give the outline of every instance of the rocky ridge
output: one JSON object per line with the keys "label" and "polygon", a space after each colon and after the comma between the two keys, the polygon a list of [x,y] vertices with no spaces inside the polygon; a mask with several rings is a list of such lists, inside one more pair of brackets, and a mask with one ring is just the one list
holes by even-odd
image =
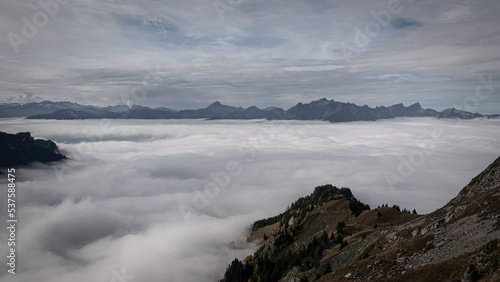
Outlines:
{"label": "rocky ridge", "polygon": [[[459,194],[443,207],[428,215],[410,214],[396,206],[392,207],[383,206],[370,210],[364,210],[358,214],[352,211],[348,200],[344,197],[322,199],[307,212],[307,216],[290,227],[289,233],[283,230],[284,224],[277,222],[256,228],[255,223],[250,238],[254,240],[261,240],[262,247],[254,254],[241,263],[242,269],[249,268],[255,273],[244,280],[221,280],[226,281],[396,281],[500,281],[500,158],[498,158],[461,190]],[[225,275],[238,268],[238,263],[233,262],[228,268]],[[285,244],[276,245],[276,241],[283,242],[283,236],[288,236]],[[317,248],[310,252],[311,247]],[[305,252],[307,256],[300,256]]]}

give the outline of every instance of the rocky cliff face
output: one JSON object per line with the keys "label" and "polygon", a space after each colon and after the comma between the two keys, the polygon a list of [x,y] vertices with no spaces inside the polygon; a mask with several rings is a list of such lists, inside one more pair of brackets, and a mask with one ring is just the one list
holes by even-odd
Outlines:
{"label": "rocky cliff face", "polygon": [[500,185],[500,156],[482,172],[477,176],[473,178],[471,182],[461,190],[457,197],[452,200],[452,203],[458,203],[488,190],[498,188]]}
{"label": "rocky cliff face", "polygon": [[59,153],[57,146],[55,143],[49,140],[38,139],[34,139],[29,132],[24,132],[15,134],[11,134],[0,132],[0,167],[15,167],[21,165],[25,165],[32,162],[48,162],[60,160],[65,158],[65,156]]}
{"label": "rocky cliff face", "polygon": [[341,197],[335,199],[331,197],[326,201],[321,201],[310,210],[305,217],[287,230],[283,230],[283,224],[270,221],[271,225],[253,229],[251,239],[262,240],[262,247],[252,256],[247,257],[246,261],[232,264],[226,273],[237,273],[238,265],[252,275],[226,281],[423,281],[500,281],[500,157],[461,190],[459,194],[446,205],[432,213],[424,216],[400,212],[399,206],[392,208],[383,206],[376,209],[363,211],[358,217],[351,209],[348,202]]}

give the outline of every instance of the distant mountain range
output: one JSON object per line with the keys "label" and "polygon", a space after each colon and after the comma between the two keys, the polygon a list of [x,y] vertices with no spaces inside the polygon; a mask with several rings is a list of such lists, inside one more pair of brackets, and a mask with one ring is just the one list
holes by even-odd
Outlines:
{"label": "distant mountain range", "polygon": [[205,108],[190,110],[175,111],[164,107],[152,108],[136,105],[130,107],[123,105],[103,107],[87,106],[69,102],[55,102],[45,101],[38,103],[19,104],[15,103],[0,105],[0,117],[26,117],[30,119],[57,119],[61,120],[84,119],[188,119],[257,119],[280,120],[323,120],[333,122],[358,121],[371,121],[399,117],[429,117],[459,119],[488,118],[496,118],[500,115],[485,115],[463,111],[453,108],[447,109],[440,112],[432,109],[423,109],[420,104],[416,103],[406,107],[402,104],[398,104],[387,107],[383,106],[372,108],[366,105],[360,106],[350,103],[340,102],[324,98],[306,104],[300,103],[287,110],[274,107],[270,107],[263,109],[253,106],[246,108],[224,105],[217,101]]}

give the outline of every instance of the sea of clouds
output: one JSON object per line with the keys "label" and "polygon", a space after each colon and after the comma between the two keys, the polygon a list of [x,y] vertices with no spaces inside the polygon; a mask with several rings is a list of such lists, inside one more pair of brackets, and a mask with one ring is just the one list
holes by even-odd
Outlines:
{"label": "sea of clouds", "polygon": [[[95,281],[218,281],[234,257],[244,258],[257,248],[256,244],[246,242],[246,230],[253,221],[280,213],[293,201],[312,192],[316,186],[328,183],[341,187],[349,187],[357,198],[373,207],[386,203],[428,213],[447,203],[465,185],[500,154],[500,120],[477,120],[459,121],[428,118],[400,118],[373,122],[332,123],[316,121],[286,121],[122,120],[89,120],[71,121],[4,119],[0,120],[0,131],[14,133],[28,130],[34,137],[54,140],[68,159],[51,165],[37,164],[16,170],[18,213],[16,275],[7,274],[6,256],[2,256],[0,281],[80,282]],[[0,254],[7,254],[5,223],[1,223]],[[1,202],[0,218],[6,218],[6,203]],[[0,189],[0,198],[5,199],[6,189]],[[4,173],[0,185],[7,187]]]}

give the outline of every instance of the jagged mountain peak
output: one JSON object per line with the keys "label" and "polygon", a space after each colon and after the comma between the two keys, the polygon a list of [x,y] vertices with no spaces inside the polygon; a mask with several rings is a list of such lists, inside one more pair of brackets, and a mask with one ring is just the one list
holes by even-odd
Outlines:
{"label": "jagged mountain peak", "polygon": [[468,112],[454,108],[449,108],[442,111],[438,114],[438,118],[458,119],[468,119],[479,118],[484,117],[484,116],[478,113],[474,113]]}
{"label": "jagged mountain peak", "polygon": [[224,106],[218,101],[216,101],[214,102],[207,107],[208,108],[217,107]]}
{"label": "jagged mountain peak", "polygon": [[228,106],[230,105],[225,105],[218,101],[215,101],[207,107],[205,108],[206,110],[218,112],[221,111],[226,112],[243,110],[242,109],[241,107]]}
{"label": "jagged mountain peak", "polygon": [[255,106],[251,106],[246,109],[247,110],[252,110],[253,111],[257,110],[261,110],[261,109]]}
{"label": "jagged mountain peak", "polygon": [[319,99],[315,101],[310,102],[313,103],[323,103],[336,102],[332,99],[333,100],[328,100],[328,99],[324,97],[324,98]]}

